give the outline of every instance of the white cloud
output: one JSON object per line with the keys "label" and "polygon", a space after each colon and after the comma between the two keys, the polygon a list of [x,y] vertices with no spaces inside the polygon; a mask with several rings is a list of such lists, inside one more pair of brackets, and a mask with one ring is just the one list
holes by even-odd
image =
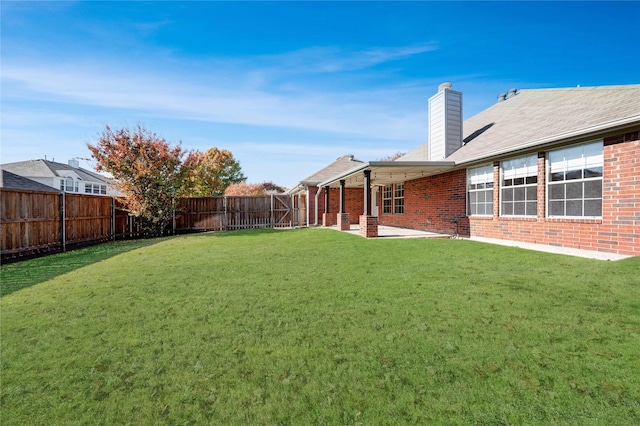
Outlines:
{"label": "white cloud", "polygon": [[[176,73],[151,72],[140,67],[130,66],[123,70],[120,64],[97,63],[51,64],[33,64],[8,61],[3,68],[3,85],[8,88],[5,92],[15,99],[69,103],[135,111],[178,119],[260,126],[275,126],[383,138],[410,140],[423,128],[422,118],[411,108],[415,102],[400,104],[397,100],[418,97],[421,87],[382,87],[369,90],[326,91],[310,86],[298,86],[296,91],[279,89],[265,81],[245,85],[245,80],[254,78],[253,70],[232,70],[220,76],[215,73],[205,76],[194,74],[191,79]],[[371,51],[358,58],[348,59],[337,67],[362,66],[355,63],[373,63],[425,51],[427,46],[378,52]]]}

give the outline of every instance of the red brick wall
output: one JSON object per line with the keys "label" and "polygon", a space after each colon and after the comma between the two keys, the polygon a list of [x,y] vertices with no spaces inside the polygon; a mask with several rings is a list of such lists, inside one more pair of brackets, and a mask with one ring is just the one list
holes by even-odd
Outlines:
{"label": "red brick wall", "polygon": [[[538,218],[513,218],[499,217],[499,194],[498,177],[494,177],[494,216],[490,218],[469,218],[472,236],[502,239],[614,253],[628,255],[640,255],[640,132],[633,132],[604,139],[603,219],[574,219],[546,218],[545,203],[545,153],[539,153],[538,170]],[[494,166],[497,176],[499,166]]]}
{"label": "red brick wall", "polygon": [[[359,216],[363,214],[364,210],[364,196],[362,188],[345,188],[345,212],[349,214],[351,224],[359,224]],[[339,211],[340,207],[340,188],[329,188],[329,211],[333,218],[332,224],[336,224],[336,215]],[[325,214],[325,190],[323,187],[320,191],[320,196],[318,200],[320,218],[324,212]]]}
{"label": "red brick wall", "polygon": [[[404,182],[404,192],[405,214],[382,214],[382,199],[379,200],[379,224],[450,234],[469,235],[469,224],[466,218],[466,170],[459,170],[447,173]],[[456,228],[456,217],[460,220]],[[379,191],[380,198],[383,191]]]}

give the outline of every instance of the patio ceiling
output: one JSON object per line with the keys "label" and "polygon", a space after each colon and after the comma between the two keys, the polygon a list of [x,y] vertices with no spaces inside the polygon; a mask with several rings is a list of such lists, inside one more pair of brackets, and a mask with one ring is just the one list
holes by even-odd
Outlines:
{"label": "patio ceiling", "polygon": [[371,182],[372,186],[383,186],[406,181],[437,174],[453,169],[455,166],[455,162],[445,161],[436,162],[424,161],[393,161],[391,162],[373,162],[365,163],[323,182],[318,185],[320,187],[329,186],[333,188],[340,186],[340,180],[345,180],[345,186],[351,188],[360,188],[364,187],[364,172],[368,169],[371,173]]}

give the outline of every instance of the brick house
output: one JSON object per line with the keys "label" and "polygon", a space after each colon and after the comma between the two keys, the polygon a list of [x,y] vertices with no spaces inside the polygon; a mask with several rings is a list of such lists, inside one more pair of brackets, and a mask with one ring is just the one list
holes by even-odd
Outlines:
{"label": "brick house", "polygon": [[[410,228],[480,239],[497,239],[640,256],[640,85],[585,87],[557,89],[513,90],[499,96],[497,104],[462,122],[462,93],[452,90],[451,84],[445,82],[429,101],[429,143],[421,146],[392,162],[365,162],[316,184],[330,194],[337,191],[339,199],[356,188],[360,190],[364,208],[358,213],[361,235],[376,236],[378,224]],[[352,212],[338,207],[336,217],[353,223]],[[332,216],[335,208],[330,195],[328,214]],[[380,207],[378,213],[371,209],[377,203]]]}

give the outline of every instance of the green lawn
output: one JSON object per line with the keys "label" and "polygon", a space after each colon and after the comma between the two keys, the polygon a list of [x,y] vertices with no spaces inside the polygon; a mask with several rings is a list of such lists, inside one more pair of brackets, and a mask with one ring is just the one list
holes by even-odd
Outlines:
{"label": "green lawn", "polygon": [[471,424],[640,425],[640,258],[608,262],[541,253],[462,240],[370,240],[322,228],[284,231],[263,230],[181,236],[149,241],[121,242],[2,266],[1,333],[1,419],[2,425],[99,424],[337,425]]}

